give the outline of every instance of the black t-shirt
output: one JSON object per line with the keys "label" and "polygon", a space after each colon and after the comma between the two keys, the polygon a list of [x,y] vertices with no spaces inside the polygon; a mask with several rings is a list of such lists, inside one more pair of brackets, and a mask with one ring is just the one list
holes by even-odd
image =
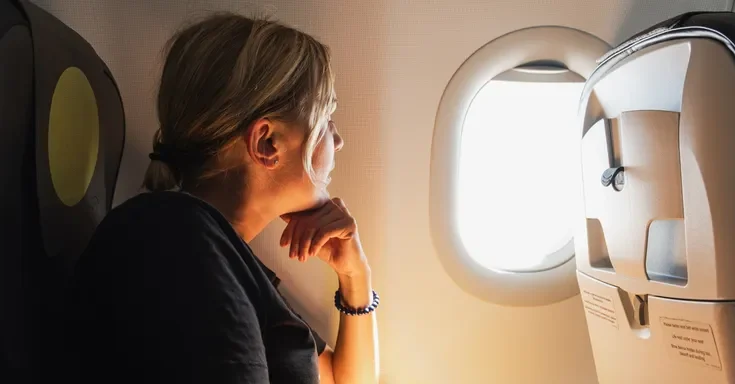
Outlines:
{"label": "black t-shirt", "polygon": [[319,383],[317,358],[327,345],[288,305],[277,290],[278,278],[263,265],[220,213],[207,203],[185,193],[173,192],[157,192],[138,195],[112,210],[99,226],[87,249],[78,263],[68,307],[66,340],[67,366],[79,382],[234,383]]}

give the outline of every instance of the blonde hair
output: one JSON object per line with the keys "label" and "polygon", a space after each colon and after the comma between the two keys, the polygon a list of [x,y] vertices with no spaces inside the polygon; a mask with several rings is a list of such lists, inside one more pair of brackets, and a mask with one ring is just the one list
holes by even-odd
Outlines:
{"label": "blonde hair", "polygon": [[142,185],[151,192],[181,187],[183,181],[189,182],[199,180],[227,170],[212,168],[208,160],[222,151],[247,129],[252,122],[263,117],[306,125],[303,159],[303,167],[314,182],[315,175],[311,160],[316,146],[324,135],[330,115],[335,108],[334,77],[331,67],[329,49],[308,34],[272,21],[251,19],[235,14],[219,13],[185,27],[173,36],[167,45],[167,53],[160,81],[157,104],[159,127],[154,136],[151,160]]}

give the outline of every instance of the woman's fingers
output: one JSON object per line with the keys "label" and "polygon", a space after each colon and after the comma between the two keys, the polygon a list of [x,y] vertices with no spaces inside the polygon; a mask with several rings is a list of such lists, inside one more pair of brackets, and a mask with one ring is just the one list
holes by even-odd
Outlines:
{"label": "woman's fingers", "polygon": [[300,240],[298,247],[298,256],[300,261],[305,262],[308,258],[310,256],[309,251],[309,247],[311,243],[311,240],[315,233],[316,229],[314,225],[305,225],[303,231],[303,235]]}
{"label": "woman's fingers", "polygon": [[304,251],[307,255],[311,256],[316,255],[321,247],[315,250],[313,245],[316,240],[316,235],[321,229],[326,227],[333,223],[338,221],[343,218],[343,214],[340,210],[335,208],[329,211],[328,214],[324,215],[314,222],[310,223],[313,230],[309,234],[308,242],[306,242]]}
{"label": "woman's fingers", "polygon": [[289,246],[289,258],[298,258],[300,262],[306,261],[307,256],[308,244],[316,229],[312,223],[313,221],[318,220],[330,214],[331,210],[327,209],[320,209],[318,210],[295,214],[284,215],[280,217],[288,223],[283,232],[279,242],[282,247]]}
{"label": "woman's fingers", "polygon": [[306,226],[303,218],[291,220],[296,222],[294,226],[290,243],[289,258],[298,258],[299,254],[299,248],[300,241],[303,236],[303,231]]}
{"label": "woman's fingers", "polygon": [[333,221],[338,220],[341,216],[339,209],[326,209],[303,218],[301,225],[297,228],[302,232],[299,238],[299,242],[297,247],[298,251],[298,257],[301,262],[305,261],[314,254],[310,251],[312,240],[319,228],[323,227]]}
{"label": "woman's fingers", "polygon": [[284,247],[290,244],[293,233],[294,228],[297,220],[292,220],[292,215],[285,215],[281,217],[287,224],[283,232],[279,242],[280,246]]}
{"label": "woman's fingers", "polygon": [[351,216],[351,215],[345,204],[343,200],[339,198],[335,198],[331,201],[335,204],[348,215]]}
{"label": "woman's fingers", "polygon": [[289,246],[289,257],[304,262],[311,256],[318,254],[331,238],[350,239],[356,230],[356,222],[351,216],[344,202],[336,197],[317,210],[281,216],[281,218],[288,223],[281,236],[280,243],[282,247]]}
{"label": "woman's fingers", "polygon": [[321,249],[331,238],[346,239],[350,239],[354,231],[354,220],[350,217],[345,217],[332,222],[320,228],[315,234],[311,243],[312,243],[309,253],[312,254],[317,254]]}

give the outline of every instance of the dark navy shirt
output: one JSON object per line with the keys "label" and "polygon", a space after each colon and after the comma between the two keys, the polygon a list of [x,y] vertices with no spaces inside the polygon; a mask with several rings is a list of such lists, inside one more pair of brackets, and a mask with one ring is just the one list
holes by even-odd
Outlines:
{"label": "dark navy shirt", "polygon": [[138,195],[111,211],[99,226],[86,251],[79,261],[73,282],[68,310],[65,349],[74,382],[183,383],[302,383],[315,384],[319,382],[317,359],[326,346],[323,340],[291,309],[277,290],[278,278],[261,263],[220,213],[207,203],[185,193],[173,192],[157,192]]}

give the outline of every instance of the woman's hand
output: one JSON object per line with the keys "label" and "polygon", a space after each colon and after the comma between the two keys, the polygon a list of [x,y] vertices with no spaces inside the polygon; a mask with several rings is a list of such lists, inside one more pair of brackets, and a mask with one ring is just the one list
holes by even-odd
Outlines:
{"label": "woman's hand", "polygon": [[[339,291],[343,305],[350,308],[365,308],[373,302],[373,293],[371,281],[371,273],[359,239],[356,222],[341,199],[336,197],[317,209],[285,215],[281,217],[288,223],[280,240],[280,246],[290,246],[289,256],[303,262],[314,256],[319,257],[334,269],[339,278]],[[338,337],[333,354],[325,353],[320,357],[320,365],[324,377],[332,377],[336,383],[378,383],[379,359],[377,335],[377,321],[373,314],[365,316],[351,316],[341,313]]]}
{"label": "woman's hand", "polygon": [[304,262],[310,257],[317,256],[333,268],[338,275],[346,277],[355,277],[369,273],[369,267],[359,239],[356,222],[341,199],[335,198],[328,201],[322,206],[317,209],[285,215],[281,218],[288,223],[279,241],[282,247],[290,246],[289,257]]}

